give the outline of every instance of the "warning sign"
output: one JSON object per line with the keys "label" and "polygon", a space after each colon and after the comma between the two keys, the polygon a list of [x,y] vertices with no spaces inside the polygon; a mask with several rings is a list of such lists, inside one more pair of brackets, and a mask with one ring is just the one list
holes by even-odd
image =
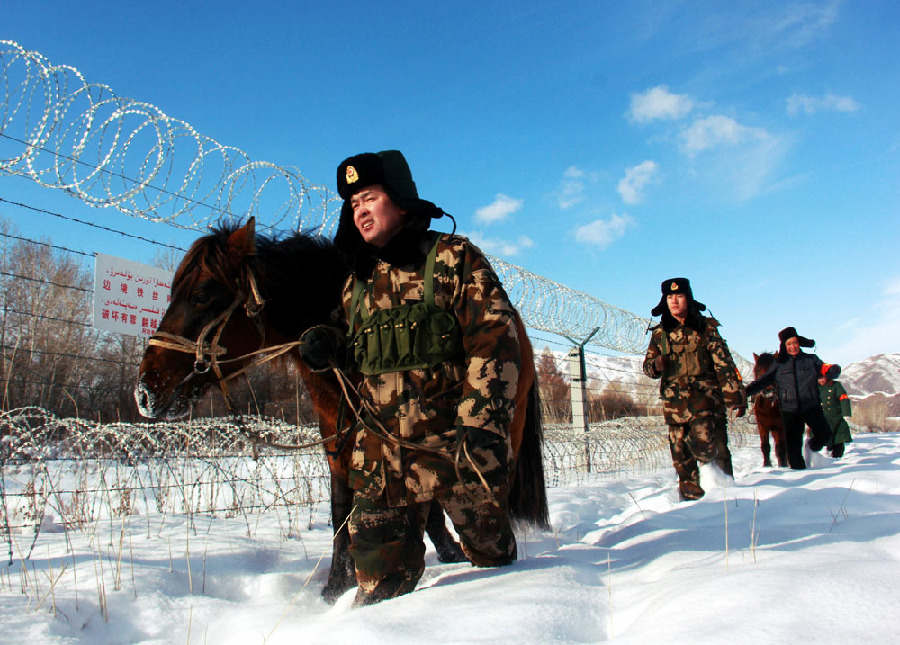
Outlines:
{"label": "warning sign", "polygon": [[155,332],[171,300],[171,289],[172,273],[155,267],[108,255],[97,254],[95,260],[93,316],[93,325],[99,329],[135,336],[150,336]]}

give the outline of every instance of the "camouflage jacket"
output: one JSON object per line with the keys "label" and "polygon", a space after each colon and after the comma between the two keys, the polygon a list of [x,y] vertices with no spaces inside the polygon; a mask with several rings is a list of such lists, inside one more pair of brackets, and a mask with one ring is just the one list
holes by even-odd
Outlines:
{"label": "camouflage jacket", "polygon": [[[714,318],[701,316],[700,320],[705,327],[702,333],[682,324],[667,332],[660,324],[653,328],[652,336],[643,364],[643,372],[651,378],[660,379],[660,394],[664,404],[664,414],[667,424],[684,424],[699,416],[724,415],[726,407],[746,405],[746,397],[740,374],[734,363],[726,343],[717,331],[718,323]],[[661,353],[664,357],[664,368],[662,372],[657,371],[654,362]]]}
{"label": "camouflage jacket", "polygon": [[[481,251],[464,237],[443,234],[439,237],[434,272],[434,299],[437,306],[453,313],[459,324],[462,338],[463,357],[428,368],[361,376],[360,394],[388,433],[406,443],[405,447],[381,438],[374,432],[360,427],[356,435],[350,475],[350,487],[377,496],[383,489],[391,506],[430,500],[435,491],[452,485],[455,474],[453,462],[459,432],[492,433],[509,444],[509,428],[519,376],[520,358],[514,311],[499,280]],[[398,267],[379,259],[359,301],[369,312],[423,301],[425,263]],[[361,316],[351,315],[354,276],[349,277],[342,294],[343,313],[352,324],[351,337],[361,324]],[[410,449],[409,444],[421,445],[425,450]],[[423,239],[423,244],[432,245],[431,239]]]}

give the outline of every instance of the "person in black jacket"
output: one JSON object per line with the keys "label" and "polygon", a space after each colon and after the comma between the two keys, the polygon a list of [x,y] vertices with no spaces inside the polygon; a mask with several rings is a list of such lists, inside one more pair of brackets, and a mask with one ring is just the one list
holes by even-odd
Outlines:
{"label": "person in black jacket", "polygon": [[775,383],[786,436],[788,461],[791,469],[804,469],[806,466],[802,450],[804,426],[808,425],[813,432],[808,446],[814,451],[819,451],[831,442],[831,430],[822,410],[818,387],[818,378],[823,375],[832,379],[840,375],[840,366],[825,364],[817,355],[804,353],[800,347],[814,347],[814,341],[799,335],[794,327],[787,327],[779,332],[780,348],[772,365],[764,375],[746,387],[747,396],[751,396],[771,383]]}

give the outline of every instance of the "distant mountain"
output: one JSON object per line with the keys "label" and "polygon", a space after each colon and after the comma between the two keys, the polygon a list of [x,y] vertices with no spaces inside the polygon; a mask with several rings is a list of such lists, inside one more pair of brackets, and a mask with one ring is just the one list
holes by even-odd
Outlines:
{"label": "distant mountain", "polygon": [[[886,398],[900,400],[900,353],[876,355],[842,367],[842,372],[839,379],[847,391],[853,398],[858,399],[879,393]],[[658,388],[658,381],[653,381],[642,374],[643,355],[607,356],[586,353],[586,367],[589,380],[605,384],[613,384],[616,389],[643,394]],[[558,351],[552,351],[558,367],[567,379],[569,372],[567,353]],[[752,380],[752,375],[743,369],[745,382]],[[744,368],[744,362],[738,357],[738,361]],[[538,350],[536,359],[542,351]]]}
{"label": "distant mountain", "polygon": [[863,397],[880,392],[889,397],[900,394],[900,353],[893,353],[889,354],[879,354],[843,367],[839,380],[844,386],[848,393],[857,397]]}
{"label": "distant mountain", "polygon": [[[585,358],[587,377],[592,387],[610,385],[616,390],[634,394],[646,392],[648,388],[653,389],[658,388],[658,381],[653,381],[644,375],[642,369],[643,355],[609,356],[586,352]],[[570,365],[567,351],[551,351],[557,367],[568,382],[570,374]],[[539,362],[541,354],[546,350],[536,348],[535,362]]]}
{"label": "distant mountain", "polygon": [[853,412],[852,421],[871,428],[892,431],[900,431],[900,353],[875,355],[863,360],[845,366],[839,379],[852,398]]}
{"label": "distant mountain", "polygon": [[[842,373],[839,379],[853,400],[853,423],[873,429],[900,431],[900,353],[876,355],[861,361],[842,366]],[[648,378],[642,372],[643,355],[609,356],[586,353],[586,364],[589,390],[595,393],[604,390],[628,394],[636,401],[654,402],[658,400],[659,382]],[[569,380],[569,364],[566,352],[552,351],[556,364],[565,379]],[[752,381],[752,367],[739,357],[735,357],[742,370],[745,383]],[[537,350],[537,360],[543,350]]]}
{"label": "distant mountain", "polygon": [[[659,381],[648,378],[643,373],[642,367],[644,355],[608,356],[586,352],[585,362],[588,380],[594,386],[609,386],[614,390],[630,394],[636,398],[649,398],[655,401],[658,396]],[[567,352],[552,351],[558,367],[568,381],[569,365]],[[739,356],[734,357],[746,383],[752,378],[752,365]],[[536,362],[543,350],[536,350]]]}

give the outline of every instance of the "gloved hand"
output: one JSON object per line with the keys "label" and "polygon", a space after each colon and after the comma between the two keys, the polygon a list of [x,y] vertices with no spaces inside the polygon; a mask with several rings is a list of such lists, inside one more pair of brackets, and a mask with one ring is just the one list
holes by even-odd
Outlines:
{"label": "gloved hand", "polygon": [[340,358],[343,354],[344,342],[344,335],[340,329],[327,325],[317,325],[311,327],[301,334],[298,347],[299,354],[304,363],[314,372],[320,372],[335,367],[343,367]]}
{"label": "gloved hand", "polygon": [[658,373],[662,373],[665,368],[666,360],[664,355],[660,354],[654,360],[654,368]]}
{"label": "gloved hand", "polygon": [[509,449],[508,442],[498,434],[481,428],[456,426],[457,444],[455,452],[454,465],[457,475],[468,482],[482,485],[486,484],[492,489],[507,481],[509,462]]}
{"label": "gloved hand", "polygon": [[465,426],[461,427],[457,426],[457,440],[459,445],[465,444],[471,452],[473,448],[477,449],[492,448],[502,441],[502,437],[490,431],[479,428]]}
{"label": "gloved hand", "polygon": [[745,405],[739,405],[732,408],[735,414],[735,418],[739,418],[744,416],[746,412],[747,406]]}

